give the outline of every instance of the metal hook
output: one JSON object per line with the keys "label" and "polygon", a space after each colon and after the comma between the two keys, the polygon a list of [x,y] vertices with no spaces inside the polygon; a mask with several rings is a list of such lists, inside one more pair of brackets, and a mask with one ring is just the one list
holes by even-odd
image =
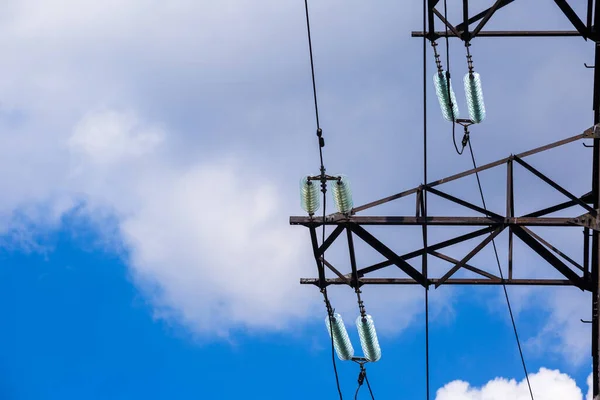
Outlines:
{"label": "metal hook", "polygon": [[583,323],[592,323],[592,321],[588,321],[581,319],[579,320]]}
{"label": "metal hook", "polygon": [[593,145],[587,145],[584,143],[582,143],[583,146],[587,148],[593,148]]}
{"label": "metal hook", "polygon": [[584,64],[585,68],[588,68],[591,69],[596,67],[594,65],[588,66],[585,62]]}

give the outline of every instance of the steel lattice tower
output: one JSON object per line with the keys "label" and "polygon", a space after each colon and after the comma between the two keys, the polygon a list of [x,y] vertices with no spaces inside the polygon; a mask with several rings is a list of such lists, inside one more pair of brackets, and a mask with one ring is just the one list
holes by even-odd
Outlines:
{"label": "steel lattice tower", "polygon": [[[600,400],[600,221],[597,216],[600,211],[600,69],[595,67],[593,82],[593,101],[594,125],[580,134],[519,154],[515,155],[395,194],[355,208],[347,214],[335,213],[325,216],[290,216],[290,224],[306,226],[309,230],[318,273],[318,278],[302,278],[300,283],[315,285],[322,288],[332,285],[348,285],[354,288],[364,285],[420,285],[424,287],[447,285],[496,285],[571,286],[592,293],[592,329],[593,395],[595,400]],[[434,40],[448,36],[467,42],[476,37],[580,37],[595,44],[595,66],[600,66],[600,33],[596,27],[600,27],[600,1],[588,0],[585,22],[565,0],[553,0],[576,29],[568,31],[487,31],[483,29],[494,13],[515,0],[498,0],[489,8],[473,16],[469,16],[469,0],[462,0],[463,20],[458,24],[451,24],[437,8],[439,0],[427,0],[427,31],[412,31],[412,36]],[[525,160],[529,156],[583,139],[593,139],[592,181],[590,192],[574,195]],[[466,177],[491,168],[506,168],[506,209],[504,215],[500,215],[443,191],[443,184]],[[516,164],[520,166],[565,196],[567,201],[521,216],[514,214],[513,168]],[[513,279],[512,245],[514,236],[561,274],[564,279]],[[423,246],[405,254],[397,254],[368,231],[365,226],[401,226],[408,225],[424,227]],[[567,257],[557,248],[533,232],[529,227],[580,227],[584,230],[583,261],[579,263]],[[503,231],[508,231],[508,276],[503,278],[469,265],[469,261]],[[429,216],[423,200],[424,193],[437,196],[467,208],[474,212],[474,216]],[[344,275],[323,257],[324,252],[346,231],[352,271]],[[416,211],[414,215],[389,216],[367,216],[365,211],[407,196],[414,196]],[[480,229],[438,243],[428,244],[426,226],[472,226]],[[420,272],[406,261],[429,255],[444,260],[453,265],[444,275],[437,277],[430,276],[425,266]],[[358,237],[381,255],[386,261],[358,269],[352,236]],[[479,244],[459,261],[443,253],[445,248],[475,238],[482,238]],[[369,274],[389,267],[398,268],[406,274],[408,278],[372,278]],[[325,224],[335,227],[320,246],[317,239],[317,229]],[[478,274],[480,278],[451,278],[461,268]],[[550,217],[551,213],[575,207],[572,217]],[[436,21],[444,27],[445,31],[435,31],[434,26]],[[334,273],[338,278],[326,278],[326,268]]]}

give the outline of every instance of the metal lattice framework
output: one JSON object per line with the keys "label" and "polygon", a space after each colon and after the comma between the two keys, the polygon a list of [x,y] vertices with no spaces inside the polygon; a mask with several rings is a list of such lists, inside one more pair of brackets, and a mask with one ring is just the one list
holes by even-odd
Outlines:
{"label": "metal lattice framework", "polygon": [[[308,227],[319,277],[301,279],[301,284],[312,284],[324,288],[330,285],[348,285],[355,288],[364,285],[421,285],[425,287],[456,284],[501,285],[553,285],[574,286],[579,289],[592,292],[592,326],[593,394],[595,400],[600,399],[600,320],[599,316],[600,294],[600,222],[598,218],[600,201],[600,68],[594,68],[593,96],[594,125],[581,134],[523,153],[515,155],[439,180],[354,208],[348,215],[336,213],[323,217],[296,216],[290,218],[290,224]],[[484,31],[484,27],[496,12],[515,0],[497,0],[487,9],[473,16],[469,14],[469,0],[462,0],[462,22],[452,25],[437,8],[439,0],[427,0],[427,30],[411,32],[413,37],[424,37],[432,41],[442,37],[457,38],[467,43],[478,37],[576,37],[592,41],[595,46],[595,65],[600,67],[600,35],[596,28],[600,23],[600,1],[588,0],[586,17],[582,20],[566,0],[553,0],[573,26],[575,30],[563,31]],[[583,139],[593,139],[593,154],[591,192],[574,195],[525,160],[528,156]],[[506,215],[500,215],[442,191],[443,184],[489,169],[506,167]],[[514,210],[513,170],[516,164],[526,170],[566,197],[564,202],[526,215],[516,216]],[[514,236],[561,274],[564,279],[513,279],[512,249]],[[368,231],[366,226],[404,225],[423,226],[423,247],[405,254],[397,254]],[[582,263],[577,263],[529,228],[541,226],[570,228],[583,227]],[[505,279],[469,264],[470,260],[504,231],[508,231],[508,275]],[[429,216],[423,198],[428,194],[440,197],[473,211],[475,215],[466,217],[448,216]],[[408,216],[366,216],[364,212],[380,205],[411,195],[415,195],[415,214]],[[323,254],[345,231],[352,270],[344,274],[324,258]],[[427,227],[436,225],[481,227],[477,230],[434,244],[427,244]],[[353,237],[359,238],[384,257],[382,262],[358,269]],[[459,261],[443,253],[446,248],[475,238],[483,239]],[[428,255],[447,261],[451,266],[442,277],[428,276],[426,259]],[[375,278],[368,275],[386,268],[399,268],[408,278]],[[317,230],[322,224],[336,226],[322,244],[318,243]],[[478,274],[479,278],[452,278],[461,269]],[[572,208],[573,215],[569,217],[549,217],[551,213]],[[409,264],[408,259],[423,258],[423,266],[420,271]],[[444,31],[435,31],[435,21],[441,22]],[[332,271],[338,278],[326,278],[326,269]]]}
{"label": "metal lattice framework", "polygon": [[[592,285],[589,269],[589,259],[584,255],[589,253],[589,231],[598,228],[597,212],[589,205],[592,200],[591,192],[578,196],[571,193],[525,160],[529,156],[582,139],[600,138],[600,126],[598,126],[570,138],[503,159],[454,175],[354,208],[349,216],[337,213],[326,216],[325,220],[321,217],[290,217],[290,224],[306,226],[310,230],[320,278],[300,280],[304,284],[312,284],[322,287],[334,284],[358,285],[371,284],[385,285],[394,284],[418,284],[423,286],[448,284],[521,285],[568,285],[591,291]],[[503,216],[442,191],[444,184],[490,169],[506,168],[506,214]],[[400,255],[397,254],[363,227],[368,226],[425,226],[469,226],[482,228],[472,232]],[[515,163],[563,195],[567,201],[521,216],[515,216],[514,209],[513,171]],[[512,250],[513,234],[563,275],[565,279],[513,279]],[[528,228],[537,227],[585,227],[583,265],[575,261]],[[493,240],[507,229],[509,237],[508,258],[508,277],[504,279],[467,263]],[[437,196],[476,212],[477,216],[460,217],[452,216],[424,216],[423,192]],[[348,239],[350,258],[353,270],[344,275],[322,255],[345,232]],[[415,216],[363,216],[363,212],[379,206],[409,196],[415,196]],[[440,277],[427,276],[406,262],[427,253],[455,265]],[[361,239],[379,253],[385,260],[379,263],[358,269],[352,235]],[[479,237],[484,239],[459,261],[443,253],[445,248]],[[369,274],[389,267],[401,269],[410,278],[370,278]],[[317,228],[324,224],[336,226],[323,243],[317,246]],[[482,276],[476,279],[452,277],[461,267]],[[573,217],[548,217],[550,213],[573,208]],[[325,267],[333,272],[338,278],[325,278]]]}

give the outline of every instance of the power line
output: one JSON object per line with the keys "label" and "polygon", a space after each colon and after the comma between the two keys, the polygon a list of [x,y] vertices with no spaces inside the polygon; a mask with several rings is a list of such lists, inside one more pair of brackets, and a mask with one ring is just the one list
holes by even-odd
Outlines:
{"label": "power line", "polygon": [[[450,75],[450,54],[448,27],[445,22],[445,33],[447,70],[446,71],[448,96],[449,105],[452,116],[452,135],[453,143],[456,151],[460,156],[464,151],[465,145],[469,146],[473,166],[476,170],[477,166],[469,137],[467,128],[465,125],[465,138],[463,138],[463,148],[459,151],[456,141],[456,128],[453,104],[452,103]],[[502,285],[510,316],[520,356],[528,386],[531,398],[533,400],[534,398],[520,341],[506,285],[502,283]],[[499,273],[502,280],[504,282],[503,272],[502,271],[495,241],[492,238],[492,242]],[[481,198],[484,209],[487,210],[484,196],[478,171],[476,171],[476,177]],[[447,22],[447,0],[444,0],[444,18]],[[429,390],[428,397],[429,399]],[[427,295],[426,300],[427,303]]]}
{"label": "power line", "polygon": [[[445,22],[445,33],[446,55],[447,66],[446,75],[447,86],[448,96],[448,100],[452,118],[452,136],[453,142],[456,152],[460,155],[462,155],[464,148],[460,151],[456,143],[456,117],[454,114],[454,108],[452,102],[450,63],[450,56],[449,58],[450,48],[448,30],[447,24]],[[444,0],[444,18],[446,22],[448,20],[447,15],[447,0]]]}
{"label": "power line", "polygon": [[[427,183],[427,94],[427,38],[425,35],[423,38],[423,158],[424,162],[423,173],[423,179],[425,186]],[[429,287],[425,286],[425,346],[426,368],[426,400],[430,400],[430,383],[429,360],[429,301],[428,294]],[[423,238],[424,252],[422,261],[423,263],[423,274],[427,280],[427,247],[428,243],[427,238],[427,224],[423,224]],[[427,0],[423,0],[423,30],[425,33],[427,26]],[[427,189],[422,192],[423,200],[423,217],[427,218]]]}
{"label": "power line", "polygon": [[333,329],[333,324],[331,320],[333,315],[333,311],[330,303],[328,299],[327,293],[325,288],[323,288],[322,291],[325,301],[328,313],[329,323],[330,328],[331,346],[332,363],[336,380],[337,388],[340,399],[341,400],[343,399],[341,390],[339,380],[336,363],[335,358],[335,353]]}
{"label": "power line", "polygon": [[359,391],[365,381],[366,381],[369,392],[372,400],[375,400],[366,371],[364,367],[364,363],[361,363],[360,366],[361,369],[359,373],[358,380],[358,386],[355,392],[354,400],[357,400]]}
{"label": "power line", "polygon": [[372,400],[375,400],[370,384],[369,379],[368,381],[368,377],[365,373],[365,380],[367,384],[368,389],[370,393]]}
{"label": "power line", "polygon": [[[495,255],[502,284],[503,289],[509,312],[518,348],[527,383],[530,394],[532,400],[534,400],[534,396],[532,390],[526,365],[514,317],[506,286],[504,283],[504,278],[500,263],[496,245],[493,238],[492,242]],[[488,210],[486,204],[478,171],[475,173],[484,210]],[[476,170],[477,166],[472,146],[470,140],[468,140],[468,145],[471,156],[473,166]]]}
{"label": "power line", "polygon": [[[450,55],[448,27],[445,22],[445,33],[447,70],[446,73],[447,79],[448,99],[452,116],[452,129],[453,143],[456,151],[460,156],[464,151],[465,145],[469,146],[473,166],[476,170],[477,166],[467,128],[465,125],[465,136],[463,139],[463,147],[460,151],[456,143],[455,132],[456,127],[452,102],[450,79]],[[534,400],[533,394],[523,353],[510,301],[506,286],[504,280],[497,249],[494,238],[492,243],[499,272],[502,281],[502,285],[510,316],[520,356],[530,394],[532,400]],[[487,211],[487,208],[478,171],[476,171],[476,177],[481,198],[484,209]],[[444,18],[447,22],[447,0],[444,0]]]}
{"label": "power line", "polygon": [[309,50],[310,61],[311,69],[312,83],[314,103],[316,123],[317,127],[317,134],[319,138],[319,148],[321,168],[323,169],[323,158],[322,147],[324,147],[324,143],[321,136],[322,132],[320,127],[318,105],[316,84],[312,43],[309,14],[308,4],[308,0],[304,0],[305,6],[306,22]]}
{"label": "power line", "polygon": [[[315,114],[317,129],[317,134],[319,145],[320,168],[321,176],[321,188],[323,195],[323,221],[325,220],[326,214],[326,189],[325,170],[323,156],[324,139],[322,137],[322,130],[320,126],[317,94],[313,54],[309,15],[308,0],[304,1],[305,7],[306,23],[310,62],[313,93]],[[326,287],[322,287],[321,289],[326,305],[329,320],[331,343],[331,351],[332,363],[336,380],[336,384],[340,400],[343,400],[339,379],[335,357],[335,351],[333,329],[333,324],[331,320],[333,316],[333,311],[327,295]],[[322,243],[325,243],[325,224],[322,225]],[[321,255],[324,259],[325,252]]]}

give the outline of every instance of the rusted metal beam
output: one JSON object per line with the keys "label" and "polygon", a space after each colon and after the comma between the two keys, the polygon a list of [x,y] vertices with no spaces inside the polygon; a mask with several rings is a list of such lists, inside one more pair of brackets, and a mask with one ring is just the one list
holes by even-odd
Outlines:
{"label": "rusted metal beam", "polygon": [[[482,31],[478,33],[477,37],[583,37],[578,31],[564,30],[540,30],[502,31],[499,30],[495,31]],[[444,31],[434,31],[434,37],[460,37],[460,34],[458,35],[451,31],[446,32]],[[421,37],[428,35],[421,31],[411,31],[411,37]]]}
{"label": "rusted metal beam", "polygon": [[[568,280],[554,279],[506,279],[502,280],[498,279],[483,279],[457,278],[455,279],[449,279],[442,285],[527,285],[550,286],[575,286],[574,283]],[[364,285],[420,285],[420,283],[410,278],[359,278],[359,282]],[[344,280],[337,278],[326,279],[326,285],[344,285],[347,283]],[[301,278],[299,283],[304,284],[318,285],[318,279],[314,278]],[[435,278],[428,279],[432,284],[436,284],[439,280]]]}
{"label": "rusted metal beam", "polygon": [[[577,226],[579,222],[584,223],[585,216],[569,218],[570,217],[515,217],[511,218],[471,217],[436,216],[428,217],[398,216],[353,216],[349,217],[339,216],[337,218],[333,217],[326,218],[325,225],[343,225],[347,224],[370,225],[382,225],[397,226],[401,225],[418,226],[425,224],[439,226],[478,226],[499,225],[522,226]],[[311,227],[315,227],[323,225],[323,221],[322,217],[308,217],[294,216],[290,218],[290,225],[301,225]]]}

